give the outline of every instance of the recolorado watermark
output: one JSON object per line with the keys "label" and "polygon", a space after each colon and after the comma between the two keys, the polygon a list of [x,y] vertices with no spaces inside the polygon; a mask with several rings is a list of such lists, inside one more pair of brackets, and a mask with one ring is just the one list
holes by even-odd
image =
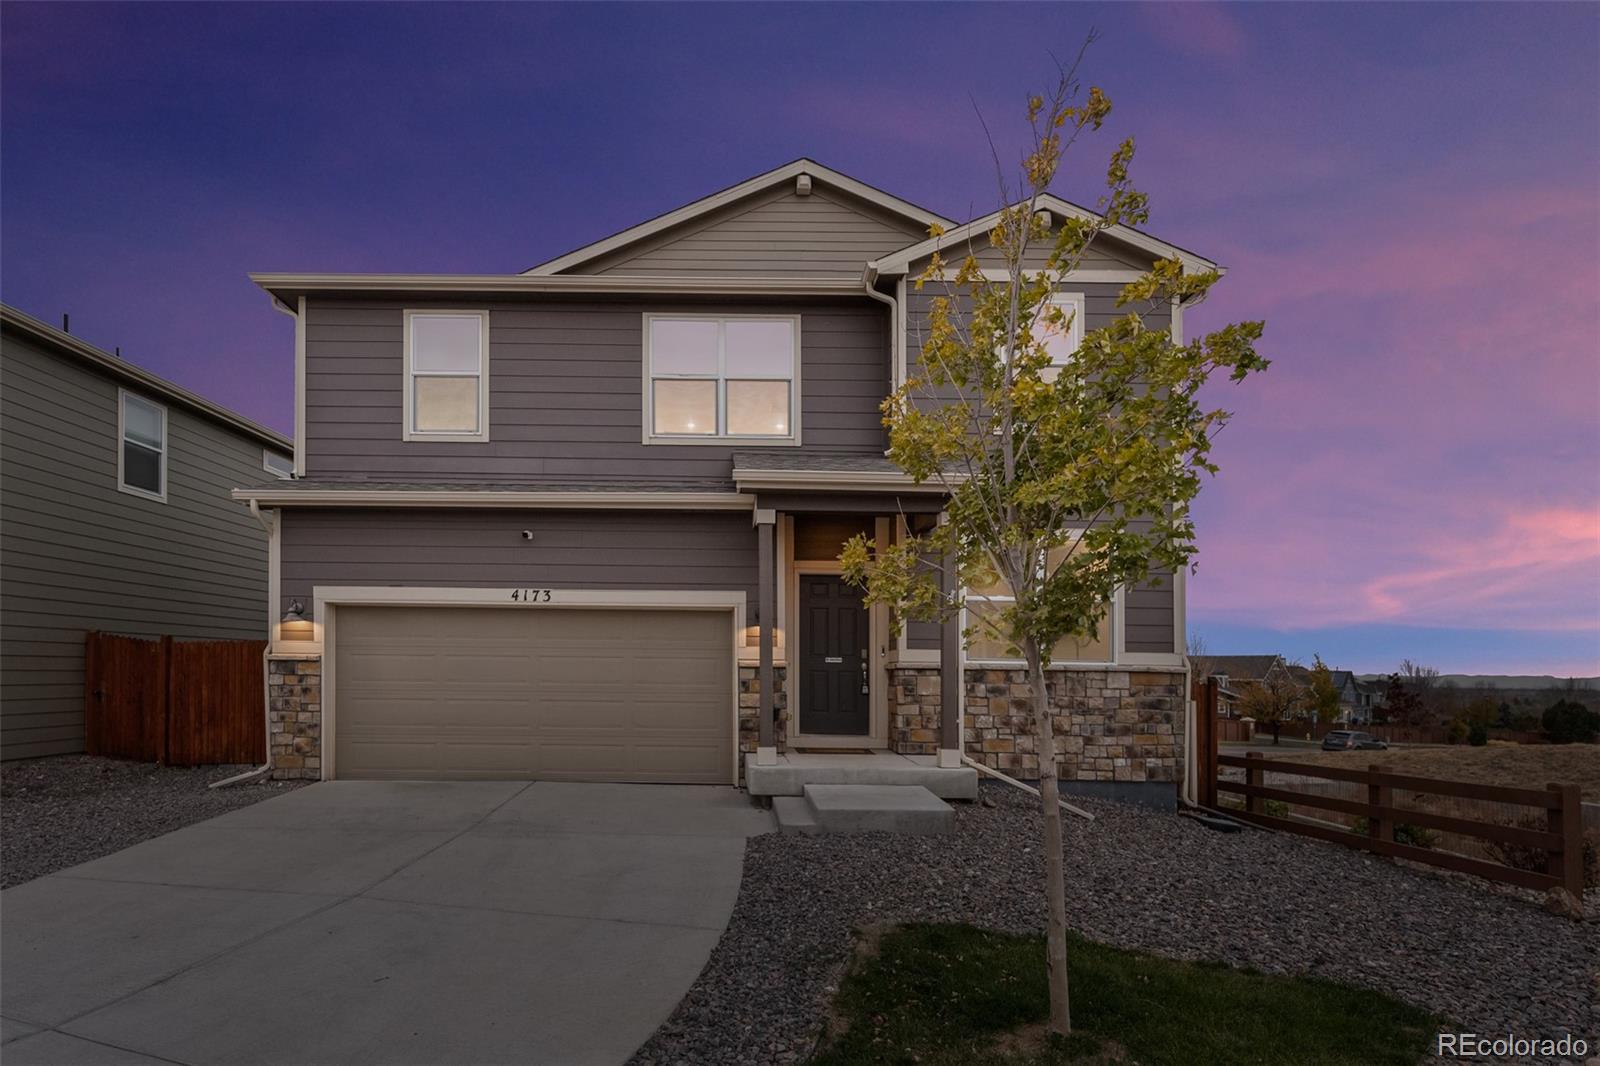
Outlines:
{"label": "recolorado watermark", "polygon": [[1505,1059],[1550,1058],[1581,1061],[1589,1055],[1588,1040],[1569,1033],[1556,1038],[1526,1037],[1509,1033],[1501,1035],[1440,1032],[1436,1039],[1436,1056],[1463,1059]]}

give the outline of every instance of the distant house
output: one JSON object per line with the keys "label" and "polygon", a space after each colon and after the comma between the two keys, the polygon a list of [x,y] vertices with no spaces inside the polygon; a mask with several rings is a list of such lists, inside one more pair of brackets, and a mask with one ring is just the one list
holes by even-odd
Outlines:
{"label": "distant house", "polygon": [[1220,688],[1218,702],[1218,713],[1228,717],[1238,717],[1244,694],[1250,687],[1278,674],[1290,674],[1291,668],[1280,655],[1274,654],[1258,655],[1205,655],[1201,668],[1211,677],[1218,679]]}
{"label": "distant house", "polygon": [[85,635],[89,630],[198,639],[267,639],[269,635],[268,536],[263,525],[229,496],[234,487],[289,476],[292,441],[9,306],[0,305],[0,557],[0,655],[6,664],[0,686],[0,758],[15,759],[85,750]]}

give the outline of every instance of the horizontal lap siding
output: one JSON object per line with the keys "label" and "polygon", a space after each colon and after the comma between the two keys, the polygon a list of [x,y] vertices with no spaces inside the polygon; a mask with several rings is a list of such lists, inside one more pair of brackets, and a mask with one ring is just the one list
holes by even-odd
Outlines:
{"label": "horizontal lap siding", "polygon": [[[756,554],[754,533],[748,513],[686,513],[643,511],[461,511],[289,510],[281,515],[282,606],[297,598],[311,614],[316,586],[390,586],[743,591],[749,603],[747,625],[755,625]],[[522,538],[524,529],[532,531],[532,541]]]}
{"label": "horizontal lap siding", "polygon": [[117,492],[118,384],[75,361],[57,356],[7,332],[0,371],[0,556],[0,756],[11,759],[83,750],[83,642],[90,628],[146,636],[170,634],[183,638],[265,639],[267,624],[267,548],[265,532],[243,507],[227,497],[233,487],[265,482],[261,445],[168,403],[168,488],[166,504]]}
{"label": "horizontal lap siding", "polygon": [[313,301],[308,309],[306,415],[308,478],[363,478],[375,481],[523,481],[590,484],[606,480],[704,482],[730,489],[731,454],[739,445],[643,445],[643,313],[670,312],[797,314],[801,317],[801,433],[807,450],[873,452],[886,447],[878,409],[888,381],[888,314],[883,306],[864,299],[832,302],[713,304],[678,301],[496,304],[490,307],[490,442],[479,444],[403,442],[402,315],[407,306],[440,307],[440,303]]}
{"label": "horizontal lap siding", "polygon": [[810,196],[796,196],[792,188],[760,194],[568,271],[585,274],[717,276],[735,274],[780,277],[859,277],[866,263],[926,238],[926,229],[845,194],[815,186]]}
{"label": "horizontal lap siding", "polygon": [[[1176,645],[1176,611],[1172,577],[1168,574],[1159,585],[1141,586],[1127,591],[1125,601],[1124,647],[1126,651],[1136,653],[1173,653]],[[1064,292],[1082,292],[1085,297],[1085,331],[1094,330],[1108,325],[1121,314],[1115,306],[1115,299],[1122,286],[1116,283],[1075,283],[1069,279],[1058,287]],[[943,292],[941,286],[931,283],[920,292],[910,292],[907,297],[907,345],[908,373],[914,377],[918,372],[919,336],[926,336],[926,324],[932,301]],[[908,645],[913,648],[929,649],[938,647],[936,627],[925,626],[909,630]],[[1169,315],[1152,313],[1145,318],[1153,329],[1168,326]]]}

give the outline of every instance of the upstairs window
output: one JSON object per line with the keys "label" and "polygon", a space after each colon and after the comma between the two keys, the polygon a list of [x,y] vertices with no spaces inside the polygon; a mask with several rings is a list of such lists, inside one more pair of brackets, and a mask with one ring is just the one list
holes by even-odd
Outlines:
{"label": "upstairs window", "polygon": [[1056,293],[1047,300],[1047,307],[1056,308],[1071,321],[1059,325],[1045,322],[1042,317],[1046,308],[1041,308],[1041,314],[1034,324],[1034,338],[1043,344],[1051,360],[1050,366],[1042,370],[1041,375],[1046,381],[1052,381],[1071,360],[1083,343],[1085,306],[1083,293]]}
{"label": "upstairs window", "polygon": [[292,458],[269,450],[263,449],[263,469],[280,479],[289,479],[293,477],[294,464]]}
{"label": "upstairs window", "polygon": [[488,311],[406,311],[404,321],[405,404],[405,441],[480,442],[488,441]]}
{"label": "upstairs window", "polygon": [[800,322],[798,316],[743,316],[645,315],[645,440],[661,443],[701,443],[732,439],[757,442],[796,443],[799,438],[797,391]]}
{"label": "upstairs window", "polygon": [[119,398],[120,449],[118,466],[119,490],[124,492],[165,502],[166,495],[167,411],[165,407],[142,399],[123,390]]}

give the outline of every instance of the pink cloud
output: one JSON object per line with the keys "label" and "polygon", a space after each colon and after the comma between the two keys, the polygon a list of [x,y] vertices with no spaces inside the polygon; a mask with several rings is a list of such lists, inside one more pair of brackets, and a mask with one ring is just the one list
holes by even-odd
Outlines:
{"label": "pink cloud", "polygon": [[1236,60],[1247,52],[1247,37],[1242,26],[1228,9],[1219,4],[1201,3],[1156,3],[1140,5],[1136,8],[1145,27],[1164,44],[1177,53]]}

